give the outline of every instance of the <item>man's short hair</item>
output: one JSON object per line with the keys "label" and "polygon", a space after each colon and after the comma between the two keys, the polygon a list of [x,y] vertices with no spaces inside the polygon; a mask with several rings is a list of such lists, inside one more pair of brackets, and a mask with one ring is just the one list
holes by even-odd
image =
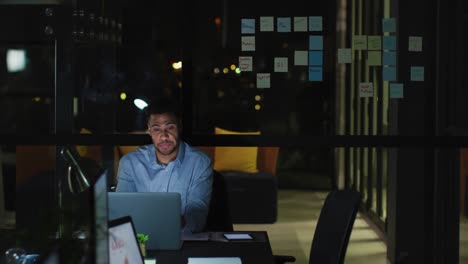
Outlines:
{"label": "man's short hair", "polygon": [[181,123],[182,114],[181,111],[181,106],[179,101],[174,98],[166,97],[161,97],[151,102],[145,110],[147,123],[150,119],[151,115],[158,114],[171,114],[175,116],[177,120],[178,123]]}

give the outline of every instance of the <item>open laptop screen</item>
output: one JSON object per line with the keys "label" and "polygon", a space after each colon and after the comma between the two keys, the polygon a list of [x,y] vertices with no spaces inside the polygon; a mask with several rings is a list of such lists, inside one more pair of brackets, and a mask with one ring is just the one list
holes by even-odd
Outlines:
{"label": "open laptop screen", "polygon": [[149,236],[149,240],[146,244],[146,248],[150,250],[156,250],[160,249],[169,250],[175,250],[180,249],[182,244],[181,235],[181,197],[179,193],[175,192],[108,192],[109,204],[109,220],[126,216],[131,216],[133,222],[137,233],[143,233]]}
{"label": "open laptop screen", "polygon": [[112,264],[131,263],[137,264],[144,263],[143,257],[142,255],[137,241],[136,234],[131,217],[126,216],[121,218],[116,219],[109,222],[109,263]]}

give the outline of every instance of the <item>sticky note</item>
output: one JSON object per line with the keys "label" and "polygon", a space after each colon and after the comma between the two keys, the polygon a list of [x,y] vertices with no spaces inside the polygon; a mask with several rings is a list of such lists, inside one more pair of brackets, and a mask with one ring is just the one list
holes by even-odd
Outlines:
{"label": "sticky note", "polygon": [[253,69],[253,57],[251,56],[240,56],[239,59],[239,69],[242,71],[252,71]]}
{"label": "sticky note", "polygon": [[288,58],[286,57],[275,57],[274,60],[274,71],[277,72],[288,72]]}
{"label": "sticky note", "polygon": [[392,51],[384,51],[383,54],[383,65],[387,65],[394,66],[396,65],[396,52]]}
{"label": "sticky note", "polygon": [[309,31],[321,31],[323,30],[323,26],[322,23],[323,19],[322,16],[309,16],[308,25],[309,23]]}
{"label": "sticky note", "polygon": [[385,18],[383,19],[382,20],[382,31],[385,32],[396,32],[396,22],[395,18]]}
{"label": "sticky note", "polygon": [[297,32],[306,32],[307,30],[307,17],[294,17],[294,31]]}
{"label": "sticky note", "polygon": [[309,66],[309,81],[322,81],[323,69],[322,67],[316,66]]}
{"label": "sticky note", "polygon": [[281,17],[277,18],[277,32],[291,32],[291,18],[289,17]]}
{"label": "sticky note", "polygon": [[390,84],[389,97],[392,98],[403,98],[403,84],[401,83],[392,83]]}
{"label": "sticky note", "polygon": [[424,67],[418,66],[413,66],[412,65],[410,74],[411,76],[411,81],[424,81]]}
{"label": "sticky note", "polygon": [[241,33],[244,34],[254,34],[255,32],[255,19],[241,19]]}
{"label": "sticky note", "polygon": [[270,88],[270,73],[257,73],[257,88]]}
{"label": "sticky note", "polygon": [[394,36],[383,36],[383,49],[386,50],[396,50],[396,37]]}
{"label": "sticky note", "polygon": [[371,66],[378,66],[382,65],[382,55],[381,51],[368,51],[368,65]]}
{"label": "sticky note", "polygon": [[323,65],[323,52],[321,51],[309,51],[309,65],[317,65],[315,66]]}
{"label": "sticky note", "polygon": [[410,51],[421,52],[422,50],[422,42],[423,38],[421,37],[409,36],[408,49]]}
{"label": "sticky note", "polygon": [[369,82],[365,82],[367,83],[360,83],[359,86],[359,97],[364,97],[362,98],[369,97],[373,97],[374,95],[373,83]]}
{"label": "sticky note", "polygon": [[294,65],[299,66],[307,66],[308,64],[308,51],[295,51],[294,54]]}
{"label": "sticky note", "polygon": [[338,53],[337,55],[338,59],[338,63],[352,63],[352,50],[349,48],[340,48],[339,50],[338,48]]}
{"label": "sticky note", "polygon": [[241,50],[244,51],[255,51],[255,37],[253,36],[242,36],[241,39]]}
{"label": "sticky note", "polygon": [[383,80],[386,81],[396,81],[396,67],[390,66],[385,66],[382,68]]}
{"label": "sticky note", "polygon": [[353,37],[353,41],[352,46],[353,50],[366,50],[367,48],[367,36],[363,35],[354,35]]}
{"label": "sticky note", "polygon": [[382,40],[381,36],[368,36],[367,45],[367,49],[370,50],[381,50],[382,48]]}
{"label": "sticky note", "polygon": [[323,36],[316,35],[313,35],[309,36],[309,50],[323,50]]}
{"label": "sticky note", "polygon": [[260,31],[264,31],[266,32],[271,31],[269,32],[274,31],[274,18],[270,16],[271,17],[260,17]]}

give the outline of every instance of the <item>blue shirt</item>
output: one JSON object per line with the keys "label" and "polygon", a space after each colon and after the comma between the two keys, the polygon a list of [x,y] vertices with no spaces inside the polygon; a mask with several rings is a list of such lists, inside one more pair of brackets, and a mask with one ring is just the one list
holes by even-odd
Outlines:
{"label": "blue shirt", "polygon": [[125,155],[120,159],[117,177],[117,192],[177,192],[181,194],[181,214],[185,216],[186,225],[183,231],[197,232],[202,231],[205,225],[208,212],[212,189],[212,173],[213,171],[210,158],[200,150],[190,147],[186,142],[180,142],[177,158],[166,165],[158,164],[156,157],[156,151],[153,144],[143,146]]}

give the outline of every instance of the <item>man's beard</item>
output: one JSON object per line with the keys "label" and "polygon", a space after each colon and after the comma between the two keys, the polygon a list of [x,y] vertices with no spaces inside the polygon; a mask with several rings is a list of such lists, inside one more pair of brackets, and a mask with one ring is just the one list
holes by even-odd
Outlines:
{"label": "man's beard", "polygon": [[[166,141],[168,142],[163,142],[159,144],[158,145],[156,149],[158,152],[159,153],[163,155],[169,155],[175,152],[178,146],[177,143],[172,143],[174,142]],[[170,147],[168,148],[163,148],[159,146],[162,144],[170,144]]]}

